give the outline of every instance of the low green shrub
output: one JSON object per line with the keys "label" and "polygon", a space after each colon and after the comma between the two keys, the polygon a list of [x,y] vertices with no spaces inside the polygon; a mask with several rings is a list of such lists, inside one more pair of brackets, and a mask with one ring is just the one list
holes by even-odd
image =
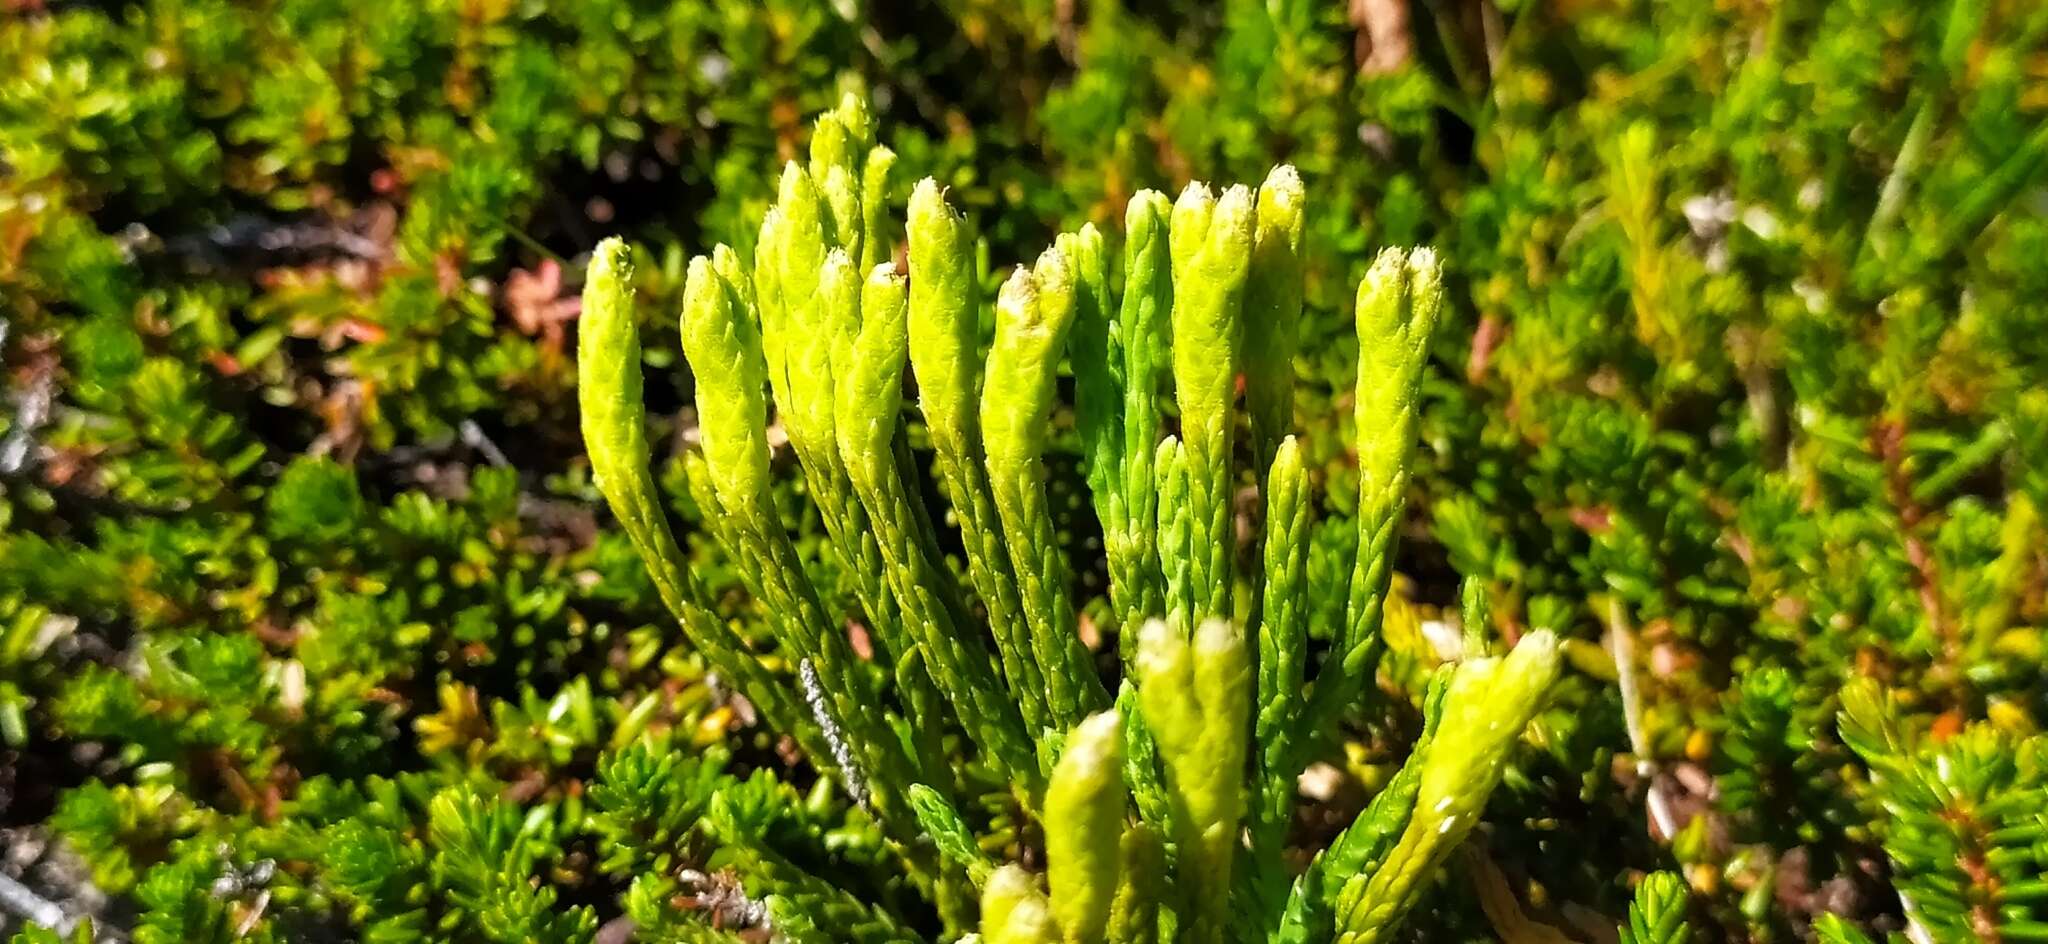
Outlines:
{"label": "low green shrub", "polygon": [[[800,674],[716,524],[716,490],[691,455],[703,424],[678,333],[693,252],[727,242],[751,281],[760,217],[778,197],[770,169],[805,151],[807,118],[855,89],[886,117],[898,163],[882,207],[903,208],[925,175],[968,220],[961,288],[990,339],[1006,265],[1091,222],[1115,243],[1136,190],[1260,176],[1284,160],[1315,197],[1292,251],[1302,294],[1298,334],[1255,334],[1229,467],[1269,471],[1285,428],[1302,469],[1300,595],[1309,669],[1343,642],[1355,561],[1385,567],[1377,665],[1313,760],[1283,840],[1252,843],[1295,875],[1370,805],[1414,752],[1438,663],[1550,628],[1564,663],[1474,831],[1409,913],[1407,933],[1439,940],[1604,939],[1635,901],[1639,938],[1685,915],[1709,939],[2024,939],[2037,932],[2043,605],[2042,195],[2045,11],[2002,0],[1805,2],[1145,3],[430,3],[414,8],[128,1],[13,4],[0,21],[0,511],[0,820],[33,891],[138,939],[484,939],[665,933],[714,939],[756,924],[756,890],[811,874],[921,933],[974,924],[972,902],[911,885],[899,838],[826,775],[808,703],[768,704]],[[1043,495],[1007,477],[908,410],[896,469],[954,585],[978,599],[975,558],[1002,559],[1019,506],[1047,568],[1065,567],[1075,634],[1115,651],[1120,627],[1169,610],[1134,537],[1121,474],[1102,481],[1098,383],[1063,369],[1048,400]],[[678,636],[631,539],[605,514],[578,444],[573,325],[586,251],[607,231],[632,241],[655,495],[708,602],[769,676],[750,686]],[[1437,246],[1445,298],[1421,368],[1403,513],[1361,554],[1356,289],[1385,245]],[[851,621],[854,654],[890,651],[886,559],[842,555],[838,508],[866,508],[857,483],[824,502],[777,420],[768,504],[829,621]],[[977,759],[949,803],[988,857],[1045,872],[1043,830],[1000,771]],[[1262,576],[1267,493],[1232,494],[1233,573]],[[904,704],[893,666],[872,685],[887,715],[946,718],[936,681],[929,711]],[[1166,397],[1157,429],[1207,461]],[[962,728],[930,724],[947,755],[982,756]],[[900,250],[894,226],[852,264],[857,276]],[[1051,582],[1016,587],[1015,626],[1046,599]],[[1230,595],[1245,627],[1265,620],[1263,590]],[[1050,689],[1001,685],[1023,712]],[[1095,659],[1100,680],[1131,674],[1121,657]],[[1685,895],[1640,877],[1677,870]],[[1291,384],[1271,381],[1293,339]]]}

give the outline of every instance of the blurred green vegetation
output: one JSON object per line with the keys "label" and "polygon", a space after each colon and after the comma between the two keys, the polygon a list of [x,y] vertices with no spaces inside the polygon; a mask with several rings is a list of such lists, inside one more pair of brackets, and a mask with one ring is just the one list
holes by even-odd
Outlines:
{"label": "blurred green vegetation", "polygon": [[[584,254],[612,232],[640,246],[644,348],[677,520],[696,521],[680,458],[694,427],[674,327],[684,258],[721,240],[748,249],[779,164],[802,153],[810,117],[852,90],[870,100],[906,181],[935,176],[983,232],[987,284],[1081,221],[1114,227],[1131,192],[1299,167],[1310,194],[1298,411],[1329,520],[1348,513],[1352,288],[1380,246],[1434,244],[1451,290],[1432,363],[1382,688],[1416,698],[1464,574],[1484,579],[1494,634],[1556,629],[1575,664],[1472,838],[1529,912],[1581,941],[1626,913],[1635,876],[1681,865],[1710,939],[1847,940],[1915,930],[1936,940],[2039,940],[2048,930],[2048,527],[2048,8],[2025,0],[1224,0],[910,0],[581,0],[9,2],[0,12],[0,823],[58,835],[113,902],[83,906],[140,940],[581,940],[628,917],[646,940],[721,940],[759,924],[738,874],[772,884],[823,871],[886,907],[906,894],[872,869],[882,837],[674,637],[637,559],[596,501],[576,433],[572,331]],[[1350,820],[1415,735],[1414,717],[1351,718],[1309,837]],[[1418,940],[1513,939],[1479,884],[1436,887]],[[730,563],[701,551],[697,567],[742,632],[758,632]],[[1067,521],[1086,593],[1103,586],[1086,510]],[[775,862],[714,859],[709,837],[768,836]],[[1309,581],[1349,566],[1344,527],[1319,534]],[[806,561],[855,610],[840,561],[813,539]],[[820,533],[792,493],[792,529]]]}

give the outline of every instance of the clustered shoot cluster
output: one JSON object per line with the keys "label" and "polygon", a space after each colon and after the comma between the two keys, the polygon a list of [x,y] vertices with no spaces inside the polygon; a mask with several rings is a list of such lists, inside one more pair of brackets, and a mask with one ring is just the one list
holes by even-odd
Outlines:
{"label": "clustered shoot cluster", "polygon": [[[888,181],[895,155],[879,146],[858,98],[820,119],[807,163],[788,163],[750,259],[727,246],[689,261],[680,321],[703,447],[685,461],[708,536],[740,567],[772,638],[751,641],[721,620],[684,561],[650,472],[630,251],[616,240],[598,247],[586,289],[579,357],[584,427],[596,478],[687,636],[881,824],[908,875],[955,932],[976,925],[987,944],[1239,940],[1375,942],[1389,939],[1424,886],[1477,822],[1509,752],[1561,669],[1554,637],[1538,629],[1502,657],[1477,657],[1441,670],[1428,688],[1423,739],[1371,806],[1296,878],[1281,861],[1299,775],[1373,684],[1395,531],[1406,493],[1420,373],[1443,297],[1437,258],[1428,250],[1386,250],[1358,288],[1358,558],[1344,578],[1345,608],[1321,660],[1311,658],[1307,569],[1310,482],[1292,437],[1292,355],[1302,296],[1297,252],[1307,197],[1292,168],[1278,167],[1259,188],[1190,185],[1176,202],[1146,190],[1128,203],[1121,252],[1093,225],[1065,235],[1002,283],[986,340],[971,232],[932,180],[918,184],[908,206],[906,277],[894,255]],[[1079,633],[1074,573],[1048,498],[1045,457],[1066,365],[1091,501],[1101,522],[1118,656],[1107,673]],[[786,437],[831,543],[856,590],[870,653],[857,653],[842,620],[827,610],[774,502],[771,427]],[[987,849],[964,814],[989,792],[1007,793],[1012,828],[1044,838]],[[924,504],[903,401],[907,369],[944,507]],[[816,923],[795,901],[770,899],[768,911],[800,926]],[[1252,480],[1264,509],[1243,516],[1234,497]],[[991,851],[1042,864],[1044,877]]]}

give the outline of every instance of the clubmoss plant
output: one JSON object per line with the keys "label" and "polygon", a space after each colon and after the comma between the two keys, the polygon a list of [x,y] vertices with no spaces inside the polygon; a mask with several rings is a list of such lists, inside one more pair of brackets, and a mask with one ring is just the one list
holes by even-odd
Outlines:
{"label": "clubmoss plant", "polygon": [[[1384,941],[1477,821],[1512,749],[1560,670],[1556,641],[1539,629],[1507,654],[1439,668],[1417,751],[1367,811],[1297,879],[1281,863],[1296,778],[1346,710],[1374,690],[1379,624],[1413,443],[1418,379],[1443,297],[1433,252],[1387,249],[1360,289],[1358,554],[1335,647],[1319,660],[1311,652],[1305,567],[1312,487],[1291,437],[1290,364],[1302,276],[1293,257],[1306,201],[1298,177],[1282,166],[1260,188],[1189,186],[1176,204],[1148,191],[1130,200],[1122,266],[1094,226],[1060,236],[1033,264],[1016,266],[994,301],[993,336],[984,340],[970,230],[931,180],[917,185],[908,204],[908,278],[888,259],[890,166],[859,101],[852,99],[820,120],[808,162],[787,165],[749,267],[725,246],[689,263],[681,317],[683,349],[694,374],[702,450],[690,458],[716,508],[707,535],[743,566],[773,629],[771,650],[754,649],[718,624],[659,514],[641,408],[628,249],[612,240],[597,249],[582,319],[583,419],[596,477],[686,632],[876,818],[953,936],[977,926],[983,942]],[[1080,635],[1075,573],[1051,509],[1045,459],[1061,417],[1061,364],[1074,375],[1085,476],[1101,522],[1120,659],[1099,660]],[[786,432],[838,559],[850,565],[873,654],[857,655],[779,519],[770,491],[770,422]],[[924,506],[901,394],[910,369],[935,475],[950,507]],[[1267,510],[1256,567],[1241,567],[1233,498],[1244,482],[1264,483]],[[785,937],[829,924],[758,875]],[[1003,836],[972,816],[993,793],[1010,812]],[[1245,374],[1251,443],[1240,450],[1239,374]],[[952,899],[970,886],[979,892],[978,919]],[[1104,665],[1122,665],[1121,698],[1112,700]]]}

